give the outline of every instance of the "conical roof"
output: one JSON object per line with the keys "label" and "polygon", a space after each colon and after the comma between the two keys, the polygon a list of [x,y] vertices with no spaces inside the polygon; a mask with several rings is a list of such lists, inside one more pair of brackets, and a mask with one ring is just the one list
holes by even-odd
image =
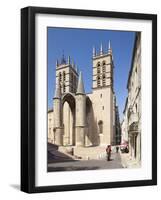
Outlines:
{"label": "conical roof", "polygon": [[82,76],[82,72],[80,72],[79,77],[77,89],[77,94],[85,94],[84,85]]}
{"label": "conical roof", "polygon": [[60,84],[58,84],[60,83],[56,84],[56,86],[54,98],[60,98],[61,97]]}

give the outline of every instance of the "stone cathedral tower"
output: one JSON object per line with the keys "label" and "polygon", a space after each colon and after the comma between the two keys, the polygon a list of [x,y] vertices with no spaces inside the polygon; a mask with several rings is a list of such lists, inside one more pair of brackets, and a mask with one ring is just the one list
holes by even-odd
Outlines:
{"label": "stone cathedral tower", "polygon": [[[114,107],[113,102],[114,97],[113,86],[113,70],[114,66],[113,61],[112,49],[109,40],[108,48],[105,52],[103,49],[102,43],[101,45],[99,53],[96,53],[96,49],[94,47],[93,50],[93,59],[92,57],[93,65],[93,92],[91,96],[94,106],[94,112],[97,117],[98,132],[99,136],[100,144],[111,144],[113,141],[113,119],[114,121],[113,111]],[[103,126],[103,130],[101,130],[102,128]]]}
{"label": "stone cathedral tower", "polygon": [[60,84],[60,89],[62,94],[70,92],[73,93],[75,93],[77,88],[78,78],[78,71],[76,65],[75,65],[73,60],[71,64],[71,60],[70,56],[68,56],[68,60],[67,62],[65,58],[63,53],[62,59],[61,57],[60,63],[57,59],[56,64],[56,84]]}
{"label": "stone cathedral tower", "polygon": [[115,128],[115,99],[113,87],[113,67],[114,69],[112,49],[109,41],[108,47],[104,51],[102,44],[98,53],[94,47],[93,50],[92,61],[93,65],[92,86],[92,92],[87,94],[85,92],[82,73],[78,73],[76,65],[71,60],[69,56],[67,62],[63,55],[61,60],[56,62],[56,85],[55,94],[53,100],[53,110],[48,111],[48,141],[59,146],[59,150],[65,152],[70,148],[74,155],[86,159],[88,156],[88,159],[98,158],[100,154],[104,152],[105,146],[108,144],[113,144]]}

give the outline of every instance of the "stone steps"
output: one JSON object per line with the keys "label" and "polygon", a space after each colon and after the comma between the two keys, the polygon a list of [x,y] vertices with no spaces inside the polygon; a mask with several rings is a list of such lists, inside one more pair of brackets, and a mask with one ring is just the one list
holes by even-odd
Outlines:
{"label": "stone steps", "polygon": [[98,146],[99,147],[95,146],[97,147],[75,147],[74,150],[74,155],[80,157],[85,160],[89,160],[98,159],[96,160],[100,159],[100,160],[105,158],[106,156],[106,147],[102,147]]}
{"label": "stone steps", "polygon": [[96,160],[100,159],[101,160],[106,158],[106,146],[94,146],[84,147],[68,146],[59,146],[59,151],[69,156],[74,159],[81,159],[85,160],[98,159]]}

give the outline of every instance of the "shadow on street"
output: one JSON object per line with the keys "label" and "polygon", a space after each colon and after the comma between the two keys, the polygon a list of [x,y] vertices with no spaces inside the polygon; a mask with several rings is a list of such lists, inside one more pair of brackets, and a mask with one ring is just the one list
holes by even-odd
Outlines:
{"label": "shadow on street", "polygon": [[48,160],[48,164],[51,163],[67,162],[75,161],[77,160],[75,160],[71,157],[63,153],[58,151],[58,146],[53,144],[48,143],[48,145],[47,150],[48,148],[47,156]]}
{"label": "shadow on street", "polygon": [[121,163],[121,158],[119,153],[113,153],[112,152],[110,162],[109,160],[108,162],[106,157],[100,160],[76,160],[71,156],[64,153],[58,151],[58,146],[53,144],[48,143],[48,150],[47,154],[48,158],[47,169],[48,172],[52,172],[71,171],[90,170],[105,169],[116,169],[123,168],[122,164]]}

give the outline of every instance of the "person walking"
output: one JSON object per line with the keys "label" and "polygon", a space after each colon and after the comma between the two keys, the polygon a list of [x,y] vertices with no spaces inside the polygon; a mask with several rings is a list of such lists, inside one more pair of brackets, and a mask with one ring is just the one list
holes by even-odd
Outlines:
{"label": "person walking", "polygon": [[107,145],[106,151],[107,155],[107,160],[110,161],[111,155],[111,145]]}
{"label": "person walking", "polygon": [[117,147],[116,145],[116,153],[118,153],[119,149],[118,145]]}

